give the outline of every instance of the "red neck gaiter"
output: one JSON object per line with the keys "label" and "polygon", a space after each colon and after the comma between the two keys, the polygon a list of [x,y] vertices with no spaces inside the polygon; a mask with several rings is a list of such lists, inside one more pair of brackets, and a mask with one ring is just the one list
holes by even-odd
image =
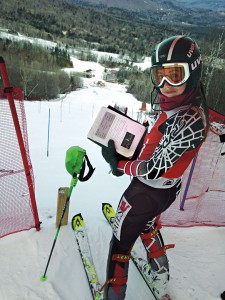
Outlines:
{"label": "red neck gaiter", "polygon": [[173,97],[171,97],[169,98],[161,94],[159,94],[159,102],[160,106],[163,111],[167,111],[171,110],[180,106],[188,105],[194,102],[200,97],[201,97],[200,89],[199,88],[195,88],[188,92],[188,93]]}

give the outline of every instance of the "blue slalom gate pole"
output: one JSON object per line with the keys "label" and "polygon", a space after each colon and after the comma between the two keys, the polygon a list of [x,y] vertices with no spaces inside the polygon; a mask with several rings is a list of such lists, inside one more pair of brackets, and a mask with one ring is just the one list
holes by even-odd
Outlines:
{"label": "blue slalom gate pole", "polygon": [[48,121],[48,131],[47,146],[47,158],[49,155],[49,145],[50,131],[50,109],[49,107]]}
{"label": "blue slalom gate pole", "polygon": [[184,210],[184,205],[188,191],[190,184],[193,173],[197,159],[198,155],[198,153],[197,153],[194,158],[192,164],[188,178],[184,193],[181,203],[180,208],[180,210]]}

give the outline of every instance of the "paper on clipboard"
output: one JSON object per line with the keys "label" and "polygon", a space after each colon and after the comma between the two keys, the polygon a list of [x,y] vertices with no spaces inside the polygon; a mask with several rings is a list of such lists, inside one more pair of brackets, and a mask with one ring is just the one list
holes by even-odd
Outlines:
{"label": "paper on clipboard", "polygon": [[99,112],[89,132],[87,137],[91,140],[101,145],[108,146],[108,142],[110,139],[114,140],[117,153],[118,153],[125,157],[130,158],[132,157],[142,137],[145,132],[145,127],[125,115],[106,107],[102,107]]}

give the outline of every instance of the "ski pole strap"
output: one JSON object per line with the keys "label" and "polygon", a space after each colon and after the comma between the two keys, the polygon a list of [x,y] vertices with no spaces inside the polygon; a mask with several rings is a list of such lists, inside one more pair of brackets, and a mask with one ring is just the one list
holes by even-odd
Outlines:
{"label": "ski pole strap", "polygon": [[125,277],[115,277],[111,278],[104,283],[104,284],[100,289],[100,293],[108,284],[119,285],[125,285],[127,282],[128,278],[127,276]]}
{"label": "ski pole strap", "polygon": [[150,232],[146,233],[142,233],[141,235],[141,239],[144,240],[150,239],[156,236],[158,232],[162,227],[162,226],[163,225],[159,224]]}
{"label": "ski pole strap", "polygon": [[[85,153],[84,159],[80,172],[79,176],[79,180],[83,182],[89,180],[92,175],[93,175],[95,168],[94,169],[90,162],[88,157]],[[86,164],[87,164],[87,165],[89,169],[88,173],[84,176]]]}
{"label": "ski pole strap", "polygon": [[113,261],[124,262],[129,262],[130,258],[130,255],[122,254],[114,254],[113,256],[112,254],[112,259]]}
{"label": "ski pole strap", "polygon": [[158,250],[147,254],[148,258],[157,258],[165,254],[167,249],[174,248],[175,246],[175,244],[168,244],[170,245],[166,245],[162,247]]}

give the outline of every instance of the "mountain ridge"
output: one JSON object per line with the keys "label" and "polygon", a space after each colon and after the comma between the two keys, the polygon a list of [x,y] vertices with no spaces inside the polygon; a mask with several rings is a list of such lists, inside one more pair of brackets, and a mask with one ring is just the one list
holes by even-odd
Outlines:
{"label": "mountain ridge", "polygon": [[161,22],[171,24],[187,24],[190,26],[206,26],[208,27],[212,26],[219,27],[221,26],[225,27],[224,15],[225,11],[225,5],[223,4],[223,0],[218,0],[219,6],[221,10],[215,6],[215,2],[211,0],[207,0],[207,3],[201,5],[202,2],[198,0],[193,1],[183,0],[173,0],[175,1],[167,0],[158,0],[157,3],[152,0],[83,0],[69,0],[69,2],[85,6],[95,7],[96,8],[109,11],[114,8],[125,10],[135,13],[140,18],[146,20],[153,20],[157,22]]}
{"label": "mountain ridge", "polygon": [[211,0],[204,0],[204,2],[201,0],[172,0],[174,1],[169,0],[165,1],[166,0],[158,0],[157,3],[152,0],[71,0],[74,2],[84,4],[89,4],[99,6],[112,7],[116,7],[130,10],[133,9],[138,10],[138,9],[142,10],[152,8],[153,10],[167,7],[167,8],[174,7],[179,7],[180,9],[185,8],[191,8],[192,10],[196,9],[218,11],[225,11],[225,4],[224,0],[217,0],[215,6],[215,1]]}

